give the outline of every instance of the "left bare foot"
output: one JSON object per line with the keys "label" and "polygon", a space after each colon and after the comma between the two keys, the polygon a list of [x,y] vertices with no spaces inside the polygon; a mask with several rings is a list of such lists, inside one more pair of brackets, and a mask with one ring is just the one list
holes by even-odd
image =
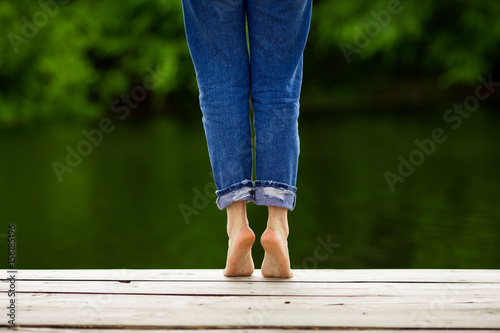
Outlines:
{"label": "left bare foot", "polygon": [[226,267],[223,274],[228,277],[241,276],[251,276],[254,270],[254,265],[251,254],[251,248],[255,240],[255,235],[248,225],[244,225],[239,228],[233,230],[229,236],[229,246]]}

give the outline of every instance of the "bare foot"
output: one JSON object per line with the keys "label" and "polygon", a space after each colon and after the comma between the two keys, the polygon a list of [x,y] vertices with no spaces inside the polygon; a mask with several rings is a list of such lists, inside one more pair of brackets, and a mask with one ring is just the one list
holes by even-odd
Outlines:
{"label": "bare foot", "polygon": [[261,238],[261,243],[265,251],[264,259],[262,264],[261,271],[262,275],[266,277],[270,277],[291,278],[293,275],[290,268],[290,262],[287,243],[287,231],[273,228],[268,226],[268,227],[262,235]]}
{"label": "bare foot", "polygon": [[241,276],[251,276],[254,270],[254,265],[251,254],[251,248],[255,240],[255,236],[252,230],[247,226],[242,226],[231,231],[229,238],[229,246],[226,267],[223,274],[228,277]]}

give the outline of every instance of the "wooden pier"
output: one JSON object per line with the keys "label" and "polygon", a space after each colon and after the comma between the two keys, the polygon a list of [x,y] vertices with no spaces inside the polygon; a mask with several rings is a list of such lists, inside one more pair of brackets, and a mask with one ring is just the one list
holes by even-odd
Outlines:
{"label": "wooden pier", "polygon": [[[500,332],[500,270],[295,270],[293,279],[264,278],[257,269],[251,277],[226,278],[220,270],[17,270],[14,297],[8,297],[9,275],[4,269],[0,287],[2,316],[0,330],[15,330],[21,332],[135,332],[169,331],[185,332],[193,330],[260,332],[355,330],[392,332],[414,330],[463,332],[475,330]],[[15,326],[8,324],[7,307],[12,298],[16,299]]]}

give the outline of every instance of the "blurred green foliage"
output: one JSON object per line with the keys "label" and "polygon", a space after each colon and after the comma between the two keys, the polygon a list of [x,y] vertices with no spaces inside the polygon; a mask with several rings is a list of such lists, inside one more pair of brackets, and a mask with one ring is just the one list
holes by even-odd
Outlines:
{"label": "blurred green foliage", "polygon": [[[148,98],[147,108],[160,109],[172,96],[196,95],[196,83],[184,35],[181,2],[177,0],[70,1],[66,0],[16,1],[10,0],[0,3],[0,19],[3,37],[0,41],[0,123],[9,124],[27,123],[34,120],[96,118],[109,111],[113,101],[142,83],[149,67],[169,74],[155,88]],[[340,45],[351,45],[357,49],[350,57],[349,75],[360,76],[368,70],[378,68],[378,75],[388,76],[398,72],[435,78],[445,87],[458,83],[472,84],[479,75],[487,74],[495,65],[499,54],[500,26],[497,22],[500,15],[500,2],[496,0],[474,1],[459,0],[455,1],[406,0],[396,3],[392,0],[352,0],[348,1],[316,0],[314,4],[309,50],[313,54],[315,70],[327,75],[332,61],[347,67],[348,62]],[[391,6],[399,9],[388,17],[383,14]]]}
{"label": "blurred green foliage", "polygon": [[[5,31],[13,33],[25,39],[2,38],[0,43],[1,65],[0,119],[4,122],[24,122],[38,118],[53,118],[96,117],[109,110],[113,100],[129,92],[132,87],[141,85],[149,67],[168,73],[168,77],[155,87],[156,96],[163,96],[181,84],[183,74],[186,78],[192,74],[187,70],[181,71],[178,62],[187,52],[183,31],[182,11],[179,2],[170,0],[152,1],[129,0],[125,1],[84,1],[61,4],[55,1],[17,1],[3,2],[0,6],[0,19]],[[47,17],[46,24],[41,18]]]}
{"label": "blurred green foliage", "polygon": [[[340,43],[349,43],[354,46],[357,39],[361,41],[360,54],[353,54],[352,58],[367,61],[378,60],[378,66],[390,71],[406,71],[424,73],[428,75],[438,77],[445,87],[455,83],[471,83],[476,81],[478,75],[491,70],[500,53],[500,26],[497,22],[500,15],[500,2],[489,0],[476,2],[464,0],[450,1],[372,0],[336,1],[322,0],[317,2],[313,28],[318,32],[314,35],[318,40],[315,52],[322,53],[333,49],[337,50]],[[364,34],[368,42],[359,37]]]}

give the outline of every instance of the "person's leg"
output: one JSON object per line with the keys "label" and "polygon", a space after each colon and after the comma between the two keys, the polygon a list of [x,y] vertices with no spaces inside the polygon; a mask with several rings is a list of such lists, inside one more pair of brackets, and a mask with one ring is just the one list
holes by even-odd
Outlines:
{"label": "person's leg", "polygon": [[289,232],[287,214],[288,208],[269,206],[268,208],[269,212],[266,230],[264,232],[261,237],[261,243],[265,251],[264,259],[261,268],[262,275],[266,277],[276,277],[291,278],[293,274],[290,268],[290,261],[289,257],[287,239]]}
{"label": "person's leg", "polygon": [[256,161],[255,204],[260,205],[283,207],[293,210],[295,203],[296,183],[299,153],[298,119],[299,115],[299,101],[302,79],[303,52],[309,32],[312,4],[312,0],[247,0],[247,9],[251,66],[251,94],[254,116]]}
{"label": "person's leg", "polygon": [[302,79],[303,53],[309,31],[312,6],[312,0],[247,0],[247,14],[249,33],[251,68],[251,90],[254,113],[256,163],[255,204],[269,206],[268,228],[261,238],[261,242],[266,252],[261,272],[266,276],[291,277],[286,239],[288,232],[287,212],[294,209],[296,198],[296,185],[299,151],[298,119],[299,115],[299,101]]}
{"label": "person's leg", "polygon": [[215,184],[217,188],[217,207],[222,210],[235,201],[253,201],[252,160],[250,117],[250,80],[248,50],[246,41],[244,0],[182,0],[186,38],[195,69],[200,95],[199,95],[202,117]]}
{"label": "person's leg", "polygon": [[203,115],[202,119],[216,188],[218,209],[227,209],[229,244],[227,267],[224,274],[229,276],[253,274],[253,264],[249,250],[255,237],[247,225],[245,203],[253,200],[252,161],[252,146],[250,122],[250,80],[248,52],[246,38],[244,0],[182,0],[186,37],[194,66],[200,94],[200,106]]}

